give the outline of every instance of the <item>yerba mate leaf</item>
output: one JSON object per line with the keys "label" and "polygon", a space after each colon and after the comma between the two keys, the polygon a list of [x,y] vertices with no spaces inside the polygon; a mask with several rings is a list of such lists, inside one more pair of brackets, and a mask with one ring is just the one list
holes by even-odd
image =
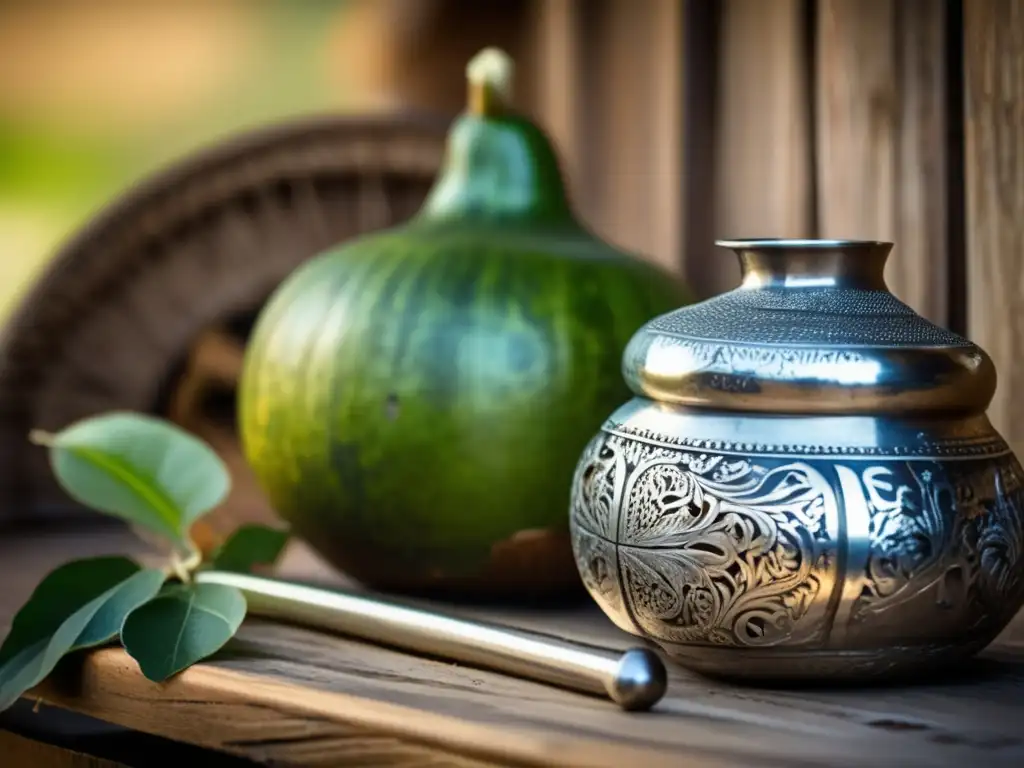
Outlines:
{"label": "yerba mate leaf", "polygon": [[107,593],[99,608],[79,635],[71,651],[100,645],[116,639],[120,633],[126,617],[137,608],[155,597],[159,592],[166,578],[165,574],[159,569],[145,569],[132,576]]}
{"label": "yerba mate leaf", "polygon": [[51,588],[63,578],[51,580],[44,590],[37,589],[15,620],[19,629],[13,628],[4,645],[4,660],[0,668],[0,711],[9,707],[25,692],[47,677],[62,657],[74,651],[103,644],[112,640],[119,634],[126,616],[157,594],[166,577],[160,570],[140,569],[133,562],[134,572],[109,585],[110,579],[118,569],[112,563],[118,558],[106,558],[94,572],[81,568],[83,561],[69,564],[87,586],[78,590],[79,596],[108,584],[97,596],[58,619],[60,612],[71,608],[71,601],[57,597]]}
{"label": "yerba mate leaf", "polygon": [[242,593],[234,587],[216,584],[196,584],[192,583],[168,590],[128,615],[121,632],[121,640],[127,652],[135,659],[144,675],[150,680],[161,682],[221,649],[236,632],[246,614],[246,602]]}
{"label": "yerba mate leaf", "polygon": [[54,634],[65,620],[84,606],[141,570],[140,566],[129,558],[118,556],[99,556],[71,561],[53,570],[40,581],[26,602],[14,617],[10,629],[0,649],[0,666],[27,647]]}
{"label": "yerba mate leaf", "polygon": [[224,463],[207,444],[171,423],[147,415],[125,412],[116,412],[79,421],[54,435],[33,432],[33,440],[49,448],[51,465],[62,487],[75,500],[98,511],[121,518],[162,535],[178,543],[186,543],[190,524],[223,501],[230,487],[230,478]]}
{"label": "yerba mate leaf", "polygon": [[235,530],[219,549],[215,552],[211,562],[211,567],[221,570],[248,573],[257,565],[271,565],[275,563],[289,540],[289,531],[252,524],[241,526]]}

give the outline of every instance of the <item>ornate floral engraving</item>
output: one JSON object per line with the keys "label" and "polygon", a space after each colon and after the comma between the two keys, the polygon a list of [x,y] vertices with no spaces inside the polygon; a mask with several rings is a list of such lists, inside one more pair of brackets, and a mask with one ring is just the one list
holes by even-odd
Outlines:
{"label": "ornate floral engraving", "polygon": [[577,527],[573,536],[573,548],[579,572],[584,585],[591,596],[613,621],[627,631],[636,632],[638,629],[623,604],[623,596],[619,577],[615,544],[600,536],[594,534],[584,528]]}
{"label": "ornate floral engraving", "polygon": [[869,614],[879,613],[914,597],[919,586],[913,584],[915,578],[937,581],[941,573],[945,539],[955,516],[956,501],[953,489],[944,482],[944,473],[930,462],[916,472],[907,464],[873,465],[862,470],[861,477],[869,512],[869,549],[862,589],[852,608],[851,621],[864,621]]}
{"label": "ornate floral engraving", "polygon": [[[990,607],[998,607],[1008,616],[1015,612],[1016,605],[1024,596],[1024,577],[1021,567],[1024,562],[1024,486],[1019,465],[1015,462],[1007,462],[995,473],[994,498],[989,498],[981,514],[972,517],[977,529],[977,542],[976,547],[980,592]],[[974,535],[970,534],[967,541],[973,541]]]}
{"label": "ornate floral engraving", "polygon": [[1024,489],[1016,460],[1010,458],[997,462],[975,462],[944,466],[936,462],[895,463],[891,466],[873,466],[863,469],[861,476],[870,513],[870,545],[864,582],[851,614],[851,622],[878,623],[891,608],[916,602],[915,611],[923,611],[918,632],[939,635],[946,630],[940,611],[969,615],[975,621],[988,621],[1002,616],[1008,606],[1017,606],[1024,588],[1020,571],[1024,546],[1021,513],[1024,508]]}
{"label": "ornate floral engraving", "polygon": [[631,436],[618,430],[604,432],[589,445],[579,464],[573,488],[572,521],[577,560],[588,590],[620,626],[675,647],[762,648],[800,646],[861,653],[884,647],[945,647],[961,636],[965,647],[998,631],[1024,600],[1024,471],[997,437],[963,442],[994,452],[985,458],[962,454],[954,459],[908,457],[780,456],[749,451],[746,456],[713,449],[698,450],[663,436]]}
{"label": "ornate floral engraving", "polygon": [[583,528],[606,538],[613,538],[616,529],[626,468],[622,454],[606,444],[605,435],[599,434],[588,443],[578,464],[573,482],[572,517]]}
{"label": "ornate floral engraving", "polygon": [[573,548],[578,570],[585,587],[602,609],[621,627],[629,631],[637,630],[624,608],[615,547],[615,537],[621,505],[622,491],[626,473],[625,459],[621,452],[606,444],[606,437],[602,432],[588,443],[577,465],[572,487],[571,520],[573,524]]}
{"label": "ornate floral engraving", "polygon": [[[726,456],[673,450],[608,435],[592,446],[581,461],[574,493],[573,515],[578,560],[588,586],[604,606],[621,602],[608,594],[611,580],[600,575],[615,570],[623,598],[620,610],[648,634],[667,641],[759,646],[811,638],[824,631],[822,620],[830,590],[835,581],[835,539],[837,524],[834,494],[828,481],[814,468],[803,462],[776,462],[777,466],[760,465]],[[606,550],[595,557],[594,537],[609,537],[614,554]],[[603,511],[616,502],[623,513],[614,532],[605,523],[619,515]],[[608,480],[610,467],[618,468],[614,483]]]}

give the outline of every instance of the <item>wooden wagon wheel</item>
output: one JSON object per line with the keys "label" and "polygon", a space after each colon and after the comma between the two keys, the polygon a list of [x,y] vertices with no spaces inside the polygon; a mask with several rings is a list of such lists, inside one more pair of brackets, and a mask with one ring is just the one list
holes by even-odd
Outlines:
{"label": "wooden wagon wheel", "polygon": [[232,397],[249,324],[268,295],[296,266],[329,245],[409,218],[421,204],[440,166],[447,121],[438,117],[406,115],[365,118],[335,117],[305,120],[255,132],[193,156],[145,182],[104,211],[58,253],[0,334],[0,521],[82,513],[54,483],[45,452],[26,441],[30,429],[58,430],[78,419],[119,408],[168,416],[211,442],[233,470],[235,488],[226,505],[232,518],[266,516],[265,505],[239,453],[232,420]]}

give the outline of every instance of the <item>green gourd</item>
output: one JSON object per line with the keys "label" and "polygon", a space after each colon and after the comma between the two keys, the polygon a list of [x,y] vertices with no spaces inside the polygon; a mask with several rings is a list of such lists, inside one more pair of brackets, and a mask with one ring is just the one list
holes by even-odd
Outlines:
{"label": "green gourd", "polygon": [[694,300],[678,278],[597,238],[573,215],[553,148],[542,130],[509,107],[511,63],[502,52],[487,48],[469,63],[469,108],[451,125],[443,168],[421,210],[404,224],[347,241],[307,261],[282,283],[261,312],[248,347],[240,389],[240,432],[246,457],[276,511],[328,562],[363,584],[382,590],[450,597],[530,599],[581,590],[568,539],[570,487],[577,457],[607,414],[630,396],[621,374],[621,354],[634,332],[649,319]]}

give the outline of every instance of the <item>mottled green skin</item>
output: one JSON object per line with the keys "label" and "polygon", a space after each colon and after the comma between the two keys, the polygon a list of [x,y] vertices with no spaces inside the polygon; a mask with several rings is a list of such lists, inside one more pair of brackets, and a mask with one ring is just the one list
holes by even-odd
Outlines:
{"label": "mottled green skin", "polygon": [[484,570],[494,545],[525,529],[567,530],[570,483],[580,453],[609,413],[631,397],[620,372],[622,352],[633,333],[646,321],[692,300],[687,290],[664,272],[597,241],[572,219],[546,139],[527,123],[465,117],[453,128],[448,164],[420,215],[404,226],[351,241],[306,263],[281,286],[261,315],[249,347],[241,390],[241,426],[245,453],[275,508],[312,546],[353,577],[388,589],[412,589],[439,576],[470,579]]}

